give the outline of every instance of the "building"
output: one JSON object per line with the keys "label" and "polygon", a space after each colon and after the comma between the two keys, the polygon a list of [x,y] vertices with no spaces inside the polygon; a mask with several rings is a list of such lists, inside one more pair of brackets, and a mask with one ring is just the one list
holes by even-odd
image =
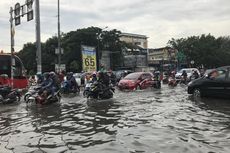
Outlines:
{"label": "building", "polygon": [[177,59],[176,56],[177,52],[176,50],[169,47],[162,47],[164,48],[148,49],[148,65],[151,67],[153,67],[157,69],[162,69],[165,65],[165,67],[169,66],[167,67],[175,67],[177,63]]}
{"label": "building", "polygon": [[121,33],[120,36],[120,41],[124,41],[124,42],[132,44],[140,47],[144,49],[147,49],[148,47],[148,39],[147,41],[148,37],[146,35],[142,35],[129,33]]}
{"label": "building", "polygon": [[128,69],[131,69],[135,71],[141,71],[147,68],[147,57],[148,41],[148,37],[144,35],[135,34],[127,33],[121,33],[120,37],[120,41],[126,42],[126,46],[123,50],[124,60],[124,65],[122,65]]}

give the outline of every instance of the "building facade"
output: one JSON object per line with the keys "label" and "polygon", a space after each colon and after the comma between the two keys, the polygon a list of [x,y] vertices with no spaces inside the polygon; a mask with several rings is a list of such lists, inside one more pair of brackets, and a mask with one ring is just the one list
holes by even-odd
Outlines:
{"label": "building facade", "polygon": [[164,48],[148,49],[148,64],[150,67],[154,67],[158,69],[161,68],[162,68],[167,65],[169,66],[170,65],[171,67],[175,67],[177,63],[177,52],[176,50],[169,47],[162,47]]}
{"label": "building facade", "polygon": [[128,33],[121,33],[120,36],[120,41],[124,41],[124,42],[132,44],[140,47],[144,49],[147,49],[148,47],[148,39],[147,41],[148,37],[145,35],[134,34]]}
{"label": "building facade", "polygon": [[123,51],[124,59],[124,67],[126,67],[135,71],[141,71],[147,67],[147,57],[148,41],[148,37],[144,35],[135,34],[127,33],[121,33],[120,37],[120,41],[126,42],[127,44],[126,49],[125,47]]}

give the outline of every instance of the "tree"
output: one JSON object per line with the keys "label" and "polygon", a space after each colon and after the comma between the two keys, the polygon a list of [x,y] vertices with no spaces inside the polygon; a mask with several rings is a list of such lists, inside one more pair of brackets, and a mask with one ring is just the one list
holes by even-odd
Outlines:
{"label": "tree", "polygon": [[[82,68],[81,45],[92,46],[96,47],[97,51],[101,54],[97,55],[100,57],[103,50],[109,50],[111,57],[111,64],[113,67],[118,66],[115,64],[120,63],[122,52],[122,44],[119,40],[120,35],[120,31],[114,29],[110,31],[104,31],[97,27],[89,27],[87,28],[79,29],[75,31],[71,31],[67,33],[62,34],[61,42],[61,46],[64,50],[64,55],[62,55],[62,63],[66,64],[67,71],[82,72]],[[57,37],[51,37],[44,43],[42,43],[42,68],[43,72],[50,71],[54,71],[55,66],[54,66],[57,61],[57,55],[55,55],[55,49],[58,45],[58,41]],[[17,54],[22,60],[27,70],[36,72],[36,43],[28,43],[24,45],[22,50]]]}
{"label": "tree", "polygon": [[186,38],[174,39],[173,37],[168,43],[168,45],[173,48],[178,50],[178,51],[183,53],[186,57],[186,61],[188,65],[189,65],[192,60],[195,62],[195,66],[200,66],[202,65],[208,68],[211,68],[220,66],[224,65],[228,65],[230,64],[230,60],[226,60],[230,58],[230,47],[229,43],[230,41],[229,37],[220,37],[216,39],[214,36],[210,35],[211,34],[205,35],[204,34],[200,36],[193,36]]}

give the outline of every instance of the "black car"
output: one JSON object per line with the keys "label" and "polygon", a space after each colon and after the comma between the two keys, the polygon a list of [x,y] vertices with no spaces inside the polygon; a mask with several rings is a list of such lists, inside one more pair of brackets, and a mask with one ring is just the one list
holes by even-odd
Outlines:
{"label": "black car", "polygon": [[223,66],[225,67],[220,67],[216,69],[213,70],[205,76],[202,77],[193,81],[188,84],[188,91],[187,89],[188,94],[192,94],[196,96],[202,96],[200,97],[207,96],[217,97],[230,98],[230,66]]}

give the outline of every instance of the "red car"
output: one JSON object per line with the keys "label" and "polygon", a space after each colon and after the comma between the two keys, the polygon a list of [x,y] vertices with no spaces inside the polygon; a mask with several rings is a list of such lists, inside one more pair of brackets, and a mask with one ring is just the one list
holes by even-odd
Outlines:
{"label": "red car", "polygon": [[145,89],[149,87],[153,87],[155,83],[154,78],[153,80],[153,75],[151,73],[147,72],[136,72],[134,73],[128,74],[125,78],[121,79],[118,84],[118,88],[121,90],[126,89],[132,90],[139,89]]}

